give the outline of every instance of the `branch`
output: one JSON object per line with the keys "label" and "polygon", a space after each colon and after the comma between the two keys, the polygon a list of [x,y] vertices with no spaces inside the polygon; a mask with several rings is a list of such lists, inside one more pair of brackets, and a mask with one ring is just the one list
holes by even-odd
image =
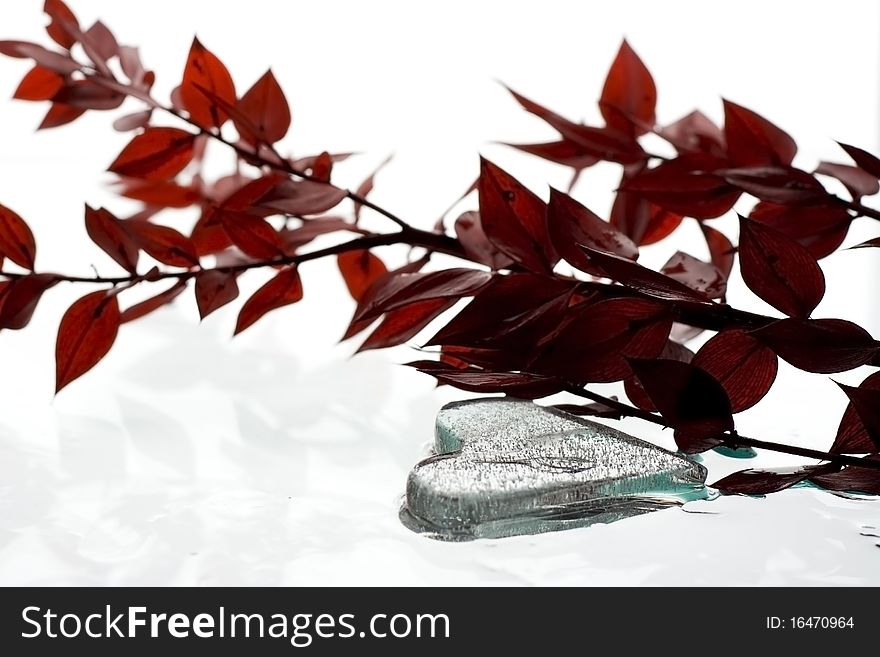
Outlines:
{"label": "branch", "polygon": [[[720,436],[725,445],[733,447],[754,447],[782,453],[816,459],[842,465],[880,469],[880,461],[865,459],[848,455],[836,454],[773,442],[750,438],[741,435],[734,431],[729,431]],[[565,391],[577,396],[601,403],[619,412],[622,416],[633,417],[667,428],[667,425],[661,416],[582,388],[572,385],[567,385]]]}

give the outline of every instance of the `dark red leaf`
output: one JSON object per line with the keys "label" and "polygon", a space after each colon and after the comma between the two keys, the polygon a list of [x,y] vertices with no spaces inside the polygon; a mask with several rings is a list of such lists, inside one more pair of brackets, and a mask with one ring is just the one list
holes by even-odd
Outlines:
{"label": "dark red leaf", "polygon": [[731,329],[720,332],[701,347],[692,361],[694,365],[706,371],[722,385],[730,401],[732,412],[737,413],[753,406],[765,396],[776,378],[778,366],[777,356],[772,350],[750,335],[740,330]]}
{"label": "dark red leaf", "polygon": [[572,265],[584,271],[595,273],[596,269],[580,246],[586,246],[633,260],[638,258],[638,248],[630,239],[566,194],[551,188],[550,199],[547,209],[547,227],[550,240],[556,252]]}
{"label": "dark red leaf", "polygon": [[702,222],[700,226],[707,243],[712,263],[719,269],[727,280],[732,272],[735,257],[736,249],[725,235]]}
{"label": "dark red leaf", "polygon": [[49,100],[53,98],[64,85],[64,78],[56,72],[36,64],[23,78],[14,93],[13,97],[21,100],[38,101]]}
{"label": "dark red leaf", "polygon": [[542,273],[549,272],[556,261],[547,235],[546,214],[546,204],[511,176],[487,160],[481,158],[481,172],[478,185],[481,225],[488,239],[501,251],[531,271]]}
{"label": "dark red leaf", "polygon": [[135,137],[123,150],[109,168],[110,171],[122,176],[154,180],[168,179],[176,175],[186,167],[193,158],[195,135],[176,128],[160,127],[149,127],[141,134]]}
{"label": "dark red leaf", "polygon": [[569,319],[546,345],[533,366],[534,371],[559,376],[576,384],[608,382],[625,379],[632,372],[626,358],[652,358],[658,356],[667,342],[673,319],[665,305],[655,301],[629,298],[615,298],[573,308]]}
{"label": "dark red leaf", "polygon": [[624,190],[624,188],[634,176],[638,175],[645,168],[644,164],[624,167],[620,184],[616,193],[609,219],[609,223],[620,232],[626,235],[635,243],[641,244],[646,233],[651,220],[652,204],[637,192],[633,193]]}
{"label": "dark red leaf", "polygon": [[337,259],[338,266],[351,296],[355,301],[359,301],[370,286],[379,278],[389,272],[380,258],[368,250],[356,250],[338,254]]}
{"label": "dark red leaf", "polygon": [[278,308],[298,302],[303,296],[303,289],[301,280],[295,265],[289,265],[284,267],[269,281],[257,290],[244,304],[239,314],[235,331],[236,335],[247,329],[267,313]]}
{"label": "dark red leaf", "polygon": [[191,240],[172,228],[151,223],[147,221],[134,220],[124,222],[124,227],[138,247],[160,262],[171,266],[182,267],[191,267],[199,264],[199,259]]}
{"label": "dark red leaf", "polygon": [[755,206],[749,216],[750,219],[766,224],[805,247],[815,259],[822,258],[836,251],[847,235],[852,219],[845,207],[838,204],[818,204],[803,206],[795,206],[761,202]]}
{"label": "dark red leaf", "polygon": [[596,156],[585,152],[578,144],[566,139],[556,141],[530,144],[504,144],[522,151],[558,164],[571,167],[577,171],[590,167],[600,161]]}
{"label": "dark red leaf", "polygon": [[838,180],[844,185],[854,201],[858,201],[862,196],[870,196],[880,192],[880,182],[878,178],[866,172],[860,167],[821,161],[816,169],[815,173],[832,177]]}
{"label": "dark red leaf", "polygon": [[880,159],[868,152],[860,148],[842,143],[838,142],[841,147],[853,160],[859,168],[877,178],[880,179]]}
{"label": "dark red leaf", "polygon": [[824,296],[825,290],[824,275],[815,258],[802,246],[778,231],[755,221],[740,217],[740,237],[739,252],[742,277],[747,286],[757,295],[775,308],[792,317],[808,317]]}
{"label": "dark red leaf", "polygon": [[79,24],[76,17],[66,4],[60,0],[46,0],[44,6],[44,12],[52,19],[46,29],[48,35],[57,43],[63,47],[68,49],[72,47],[77,41],[76,35],[79,31]]}
{"label": "dark red leaf", "polygon": [[757,166],[717,170],[716,174],[721,176],[731,185],[761,200],[775,203],[792,204],[816,203],[828,198],[827,193],[819,182],[809,173],[792,167],[770,166]]}
{"label": "dark red leaf", "polygon": [[203,206],[202,214],[191,231],[190,237],[199,256],[209,255],[218,253],[233,246],[220,221],[215,221],[216,211],[208,206]]}
{"label": "dark red leaf", "polygon": [[14,211],[0,204],[0,252],[15,263],[24,268],[33,271],[36,253],[36,247],[34,237],[26,222]]}
{"label": "dark red leaf", "polygon": [[436,378],[441,382],[463,390],[485,393],[502,392],[515,397],[534,399],[545,397],[556,393],[563,389],[563,384],[551,377],[545,377],[527,373],[501,372],[487,372],[479,370],[459,370],[436,369],[432,370],[422,370]]}
{"label": "dark red leaf", "polygon": [[276,212],[294,215],[311,215],[325,212],[333,208],[347,197],[346,191],[327,183],[316,182],[308,180],[293,181],[286,178],[273,187],[260,201],[261,206]]}
{"label": "dark red leaf", "polygon": [[95,244],[127,271],[133,274],[136,273],[139,256],[139,249],[121,221],[103,207],[97,210],[85,205],[85,225],[89,236]]}
{"label": "dark red leaf", "polygon": [[753,332],[754,336],[765,344],[784,360],[802,370],[818,373],[832,373],[850,370],[867,363],[877,354],[880,343],[874,340],[867,331],[851,322],[837,319],[808,320],[791,318],[777,321]]}
{"label": "dark red leaf", "polygon": [[224,230],[232,242],[247,255],[260,260],[268,260],[285,255],[285,247],[278,233],[271,225],[261,218],[243,212],[231,211],[224,211],[221,215],[221,221]]}
{"label": "dark red leaf", "polygon": [[750,110],[729,101],[724,100],[725,120],[724,132],[729,156],[734,164],[744,167],[761,166],[786,166],[790,165],[797,151],[796,143],[789,135],[759,115]]}
{"label": "dark red leaf", "polygon": [[639,57],[624,40],[609,71],[604,84],[599,104],[603,116],[608,126],[619,131],[636,135],[642,134],[654,125],[657,93],[652,76]]}
{"label": "dark red leaf", "polygon": [[75,302],[64,314],[59,327],[56,344],[56,393],[97,364],[109,351],[115,341],[121,321],[120,311],[117,296],[106,291],[98,291],[89,294]]}
{"label": "dark red leaf", "polygon": [[56,275],[48,274],[31,274],[5,282],[0,298],[0,329],[6,329],[19,330],[28,324],[40,299],[45,291],[57,284],[60,280]]}
{"label": "dark red leaf", "polygon": [[723,298],[726,292],[727,282],[725,275],[713,264],[707,263],[681,251],[677,251],[666,263],[661,269],[661,273],[684,284],[709,298]]}
{"label": "dark red leaf", "polygon": [[496,247],[488,238],[483,229],[479,212],[470,211],[464,213],[457,218],[454,225],[455,232],[468,257],[495,270],[502,269],[511,265],[513,261]]}
{"label": "dark red leaf", "polygon": [[644,267],[630,260],[614,255],[595,250],[588,247],[582,247],[585,251],[593,264],[597,266],[607,277],[617,281],[629,287],[658,298],[676,301],[687,301],[707,304],[711,302],[706,296],[692,289],[686,285],[666,275]]}
{"label": "dark red leaf", "polygon": [[211,52],[200,43],[198,39],[194,39],[188,57],[180,89],[180,98],[185,109],[189,112],[191,119],[203,128],[220,127],[228,117],[228,111],[217,102],[214,97],[234,107],[237,100],[233,81],[225,65]]}
{"label": "dark red leaf", "polygon": [[492,273],[464,268],[454,268],[428,273],[406,273],[381,279],[373,285],[383,282],[381,289],[373,290],[376,294],[364,294],[355,313],[353,321],[358,321],[373,318],[390,311],[421,301],[437,299],[458,299],[472,295],[481,289],[492,280]]}
{"label": "dark red leaf", "polygon": [[621,189],[625,192],[636,194],[671,212],[700,219],[706,219],[721,216],[730,210],[741,195],[741,191],[713,172],[723,163],[716,160],[694,155],[688,155],[664,162],[655,168],[646,169],[623,182]]}
{"label": "dark red leaf", "polygon": [[331,179],[333,166],[333,161],[332,157],[328,152],[324,151],[314,158],[312,165],[310,168],[312,177],[321,182],[329,183]]}
{"label": "dark red leaf", "polygon": [[[876,468],[853,466],[847,466],[841,470],[824,474],[820,474],[810,477],[810,481],[828,490],[858,492],[876,495],[880,495],[880,471]],[[876,460],[880,457],[875,454],[864,457],[865,459]]]}
{"label": "dark red leaf", "polygon": [[644,389],[666,422],[675,429],[675,440],[680,449],[686,453],[697,453],[721,444],[721,437],[724,432],[733,430],[734,425],[730,403],[722,386],[709,374],[695,365],[673,360],[642,360],[630,360],[630,366]]}
{"label": "dark red leaf", "polygon": [[[554,404],[552,408],[572,415],[605,418],[619,420],[623,417],[620,410],[602,403],[595,402],[587,404]],[[610,398],[616,401],[616,397]]]}
{"label": "dark red leaf", "polygon": [[[643,410],[654,412],[658,409],[647,395],[638,379],[633,374],[624,380],[624,388],[627,396],[631,403]],[[675,360],[686,363],[691,363],[695,355],[690,349],[670,338],[663,349],[657,357],[663,359],[668,359]]]}
{"label": "dark red leaf", "polygon": [[215,269],[199,272],[196,277],[195,292],[200,318],[203,319],[216,310],[236,299],[240,293],[237,283],[238,272]]}
{"label": "dark red leaf", "polygon": [[783,490],[799,483],[819,473],[826,472],[839,466],[818,465],[762,470],[750,469],[736,472],[715,482],[710,486],[725,494],[765,495]]}
{"label": "dark red leaf", "polygon": [[348,221],[340,217],[327,216],[315,218],[304,222],[301,226],[291,229],[285,228],[278,231],[287,253],[295,252],[300,247],[310,243],[319,236],[338,231],[357,231],[356,227]]}
{"label": "dark red leaf", "polygon": [[880,373],[875,373],[870,376],[857,388],[838,383],[850,401],[842,419],[835,442],[831,449],[832,453],[859,452],[880,452]]}
{"label": "dark red leaf", "polygon": [[86,79],[70,81],[56,93],[52,100],[57,103],[83,109],[110,110],[119,107],[125,99],[125,95],[119,92]]}
{"label": "dark red leaf", "polygon": [[186,281],[179,281],[170,288],[154,296],[136,304],[128,308],[121,313],[120,319],[121,323],[127,323],[143,317],[168,304],[183,292],[186,288]]}
{"label": "dark red leaf", "polygon": [[658,134],[674,146],[680,152],[693,152],[704,153],[717,157],[724,157],[726,153],[723,131],[700,111],[694,111],[675,122],[658,130]]}
{"label": "dark red leaf", "polygon": [[59,103],[52,103],[47,113],[38,127],[39,130],[53,128],[68,124],[80,117],[86,110],[78,107],[74,107]]}
{"label": "dark red leaf", "polygon": [[291,116],[287,99],[270,69],[238,100],[237,109],[245,121],[233,116],[236,128],[244,141],[253,144],[259,142],[274,144],[285,136],[291,124]]}
{"label": "dark red leaf", "polygon": [[358,349],[359,352],[371,349],[385,348],[402,344],[413,337],[423,329],[433,320],[456,303],[457,299],[444,299],[440,298],[411,304],[390,312],[385,315],[382,321]]}

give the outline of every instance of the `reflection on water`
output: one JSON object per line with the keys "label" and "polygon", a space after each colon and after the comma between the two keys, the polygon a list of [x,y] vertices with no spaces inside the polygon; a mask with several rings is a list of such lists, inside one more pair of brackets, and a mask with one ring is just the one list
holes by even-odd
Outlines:
{"label": "reflection on water", "polygon": [[[396,517],[408,470],[425,455],[437,408],[462,394],[434,387],[427,378],[393,364],[407,359],[407,352],[349,357],[344,349],[336,350],[319,366],[305,365],[290,348],[268,339],[230,347],[228,339],[188,324],[169,310],[142,324],[151,346],[135,358],[111,360],[73,393],[55,400],[27,399],[27,408],[10,408],[0,427],[0,584],[417,584],[440,585],[470,584],[627,585],[658,584],[879,584],[880,574],[876,527],[880,526],[880,502],[843,498],[809,489],[792,490],[763,499],[725,498],[584,529],[463,544],[437,543],[402,528]],[[625,430],[651,439],[669,440],[649,427],[629,423]],[[705,465],[720,476],[721,456],[706,454]],[[763,455],[748,465],[761,467]]]}

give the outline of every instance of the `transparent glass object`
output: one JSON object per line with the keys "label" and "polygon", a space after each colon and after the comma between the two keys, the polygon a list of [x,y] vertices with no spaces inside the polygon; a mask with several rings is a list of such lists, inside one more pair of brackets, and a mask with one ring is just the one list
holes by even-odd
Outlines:
{"label": "transparent glass object", "polygon": [[704,466],[612,428],[527,401],[495,398],[452,403],[442,408],[437,417],[434,454],[416,465],[409,475],[400,519],[410,528],[438,539],[463,540],[538,533],[613,521],[707,497]]}

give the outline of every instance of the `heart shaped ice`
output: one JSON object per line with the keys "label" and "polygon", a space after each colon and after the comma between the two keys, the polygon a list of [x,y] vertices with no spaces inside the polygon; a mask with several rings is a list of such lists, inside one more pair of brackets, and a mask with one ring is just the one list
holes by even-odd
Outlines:
{"label": "heart shaped ice", "polygon": [[436,422],[435,454],[416,465],[409,475],[401,519],[413,529],[443,539],[493,538],[525,533],[537,533],[616,520],[706,496],[706,470],[701,465],[612,428],[527,401],[495,398],[453,403],[441,409]]}

